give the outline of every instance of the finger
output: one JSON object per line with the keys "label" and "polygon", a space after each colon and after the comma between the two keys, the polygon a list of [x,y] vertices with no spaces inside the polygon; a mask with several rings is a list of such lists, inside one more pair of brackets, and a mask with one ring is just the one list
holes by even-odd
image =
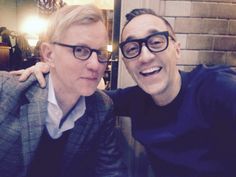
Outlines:
{"label": "finger", "polygon": [[37,64],[36,62],[35,68],[39,70],[40,72],[44,73],[48,73],[50,69],[50,67],[47,63],[43,62],[38,62]]}
{"label": "finger", "polygon": [[37,79],[39,83],[41,88],[45,88],[46,86],[46,82],[44,78],[43,74],[40,70],[36,69],[34,71],[35,76]]}
{"label": "finger", "polygon": [[20,80],[21,82],[27,80],[30,75],[31,75],[33,71],[33,67],[32,67],[25,69],[21,74],[19,78],[19,82]]}
{"label": "finger", "polygon": [[23,75],[21,74],[24,73],[25,70],[24,69],[20,69],[22,70],[10,71],[9,73],[15,76]]}

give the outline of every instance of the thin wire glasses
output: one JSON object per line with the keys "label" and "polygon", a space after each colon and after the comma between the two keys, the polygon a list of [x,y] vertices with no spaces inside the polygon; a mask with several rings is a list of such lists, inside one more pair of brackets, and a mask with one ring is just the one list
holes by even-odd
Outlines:
{"label": "thin wire glasses", "polygon": [[[142,48],[143,42],[147,48],[148,48],[150,52],[154,52],[155,53],[164,51],[168,47],[169,41],[168,39],[169,35],[168,31],[163,31],[165,32],[156,32],[144,38],[140,39],[138,39],[128,40],[120,43],[119,46],[123,55],[126,59],[132,59],[140,55]],[[173,39],[171,36],[170,37]]]}
{"label": "thin wire glasses", "polygon": [[85,61],[85,60],[89,59],[93,52],[94,52],[98,55],[97,56],[99,63],[106,63],[110,60],[111,56],[111,52],[110,52],[107,50],[99,50],[90,48],[86,46],[69,45],[67,44],[56,42],[52,42],[52,44],[59,45],[59,46],[68,47],[73,49],[73,54],[75,58],[81,60]]}

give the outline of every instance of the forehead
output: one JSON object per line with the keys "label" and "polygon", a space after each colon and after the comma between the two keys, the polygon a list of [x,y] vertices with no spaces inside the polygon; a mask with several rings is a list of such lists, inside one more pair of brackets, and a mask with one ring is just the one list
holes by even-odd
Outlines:
{"label": "forehead", "polygon": [[137,17],[136,17],[129,22],[125,27],[122,34],[122,41],[124,41],[128,38],[142,38],[150,34],[154,31],[168,31],[166,24],[163,21],[163,20],[153,15],[148,14],[144,14]]}
{"label": "forehead", "polygon": [[104,45],[107,43],[108,39],[108,34],[105,25],[100,21],[97,22],[88,24],[74,24],[67,29],[62,39],[65,42],[67,42],[71,44],[85,44],[95,46],[99,46],[99,44]]}

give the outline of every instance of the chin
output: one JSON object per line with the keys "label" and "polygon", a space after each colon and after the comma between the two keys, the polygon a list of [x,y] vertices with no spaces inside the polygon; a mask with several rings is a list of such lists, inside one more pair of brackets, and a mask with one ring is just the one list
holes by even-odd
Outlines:
{"label": "chin", "polygon": [[152,95],[156,94],[158,91],[156,90],[150,89],[144,88],[146,89],[143,89],[147,94]]}
{"label": "chin", "polygon": [[95,89],[89,89],[81,91],[80,90],[81,94],[81,95],[86,96],[92,96],[90,95],[94,94],[95,90],[96,92],[96,87]]}
{"label": "chin", "polygon": [[162,88],[161,90],[159,83],[158,85],[150,85],[148,86],[144,85],[140,85],[140,86],[147,94],[151,95],[155,95],[159,93],[161,93]]}

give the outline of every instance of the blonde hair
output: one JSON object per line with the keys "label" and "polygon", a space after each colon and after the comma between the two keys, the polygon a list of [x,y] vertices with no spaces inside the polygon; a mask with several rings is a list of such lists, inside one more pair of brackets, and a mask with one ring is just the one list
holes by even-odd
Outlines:
{"label": "blonde hair", "polygon": [[100,9],[93,5],[81,5],[83,6],[77,5],[72,5],[68,6],[65,6],[57,11],[50,17],[47,29],[45,34],[44,39],[47,42],[53,42],[60,39],[64,34],[67,29],[71,26],[75,24],[89,24],[101,21],[104,23],[104,20],[102,12]]}

